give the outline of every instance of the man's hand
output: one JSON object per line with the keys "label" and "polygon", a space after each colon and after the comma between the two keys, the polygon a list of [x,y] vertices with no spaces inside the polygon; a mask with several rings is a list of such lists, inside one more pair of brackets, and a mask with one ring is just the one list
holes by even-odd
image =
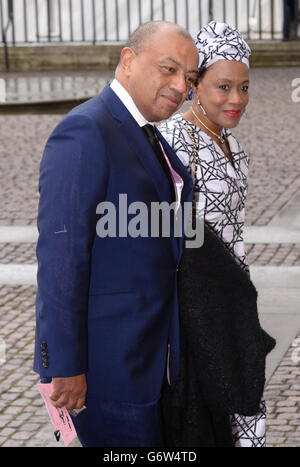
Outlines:
{"label": "man's hand", "polygon": [[85,402],[86,396],[87,387],[86,378],[86,374],[76,376],[72,377],[60,378],[53,378],[52,381],[53,387],[53,391],[50,396],[50,398],[54,407],[61,408],[65,406],[67,410],[80,409],[82,408]]}

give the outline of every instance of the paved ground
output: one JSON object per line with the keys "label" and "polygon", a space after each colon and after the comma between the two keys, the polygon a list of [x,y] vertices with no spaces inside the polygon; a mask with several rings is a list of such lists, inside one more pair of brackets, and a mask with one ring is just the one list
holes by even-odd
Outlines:
{"label": "paved ground", "polygon": [[[299,139],[296,132],[300,121],[300,103],[296,104],[291,99],[293,78],[300,78],[300,68],[281,69],[256,69],[251,72],[251,102],[247,116],[235,132],[250,155],[251,163],[247,209],[247,227],[251,240],[247,244],[248,258],[260,292],[261,320],[266,329],[273,332],[279,345],[268,361],[266,395],[268,410],[268,446],[300,446],[300,326],[299,293],[300,239],[298,235],[299,217],[300,170]],[[63,446],[54,440],[46,411],[36,389],[37,377],[32,370],[32,359],[34,340],[34,305],[36,289],[35,285],[8,285],[4,274],[0,290],[0,446]],[[61,119],[61,115],[0,116],[0,194],[1,200],[0,223],[0,241],[2,228],[6,226],[35,226],[38,198],[38,170],[43,147],[50,132]],[[10,265],[33,265],[36,261],[34,243],[6,239],[0,246],[0,269]],[[277,229],[282,227],[280,241],[275,243],[269,235],[271,227]],[[294,234],[292,242],[290,235],[292,229]]]}

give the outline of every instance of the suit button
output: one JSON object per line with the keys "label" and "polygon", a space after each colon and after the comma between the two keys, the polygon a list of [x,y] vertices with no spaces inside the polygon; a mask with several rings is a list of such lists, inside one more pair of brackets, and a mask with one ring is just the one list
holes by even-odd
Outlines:
{"label": "suit button", "polygon": [[50,365],[49,364],[48,356],[46,355],[42,357],[43,366],[45,367]]}
{"label": "suit button", "polygon": [[43,366],[44,368],[48,368],[49,367],[49,363],[47,362],[43,362]]}
{"label": "suit button", "polygon": [[44,349],[48,348],[47,347],[47,343],[46,342],[42,342],[41,344],[41,348]]}
{"label": "suit button", "polygon": [[41,354],[42,352],[42,356],[47,356],[48,352],[47,354],[47,350],[42,350]]}

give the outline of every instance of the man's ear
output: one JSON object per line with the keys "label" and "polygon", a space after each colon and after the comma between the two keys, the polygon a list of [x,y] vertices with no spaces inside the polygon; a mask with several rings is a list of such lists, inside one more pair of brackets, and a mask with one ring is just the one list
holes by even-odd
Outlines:
{"label": "man's ear", "polygon": [[133,49],[129,48],[130,47],[126,47],[122,49],[120,57],[120,65],[123,71],[127,77],[130,76],[132,70],[132,66],[136,58],[136,54]]}

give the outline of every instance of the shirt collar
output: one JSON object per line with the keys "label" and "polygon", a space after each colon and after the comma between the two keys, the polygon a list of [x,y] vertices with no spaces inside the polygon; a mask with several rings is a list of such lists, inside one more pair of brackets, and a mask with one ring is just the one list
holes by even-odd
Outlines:
{"label": "shirt collar", "polygon": [[149,124],[153,125],[153,123],[152,122],[148,122],[138,109],[132,98],[125,88],[123,87],[117,79],[114,79],[110,86],[111,88],[119,98],[124,105],[136,121],[140,127],[142,127],[147,124]]}

